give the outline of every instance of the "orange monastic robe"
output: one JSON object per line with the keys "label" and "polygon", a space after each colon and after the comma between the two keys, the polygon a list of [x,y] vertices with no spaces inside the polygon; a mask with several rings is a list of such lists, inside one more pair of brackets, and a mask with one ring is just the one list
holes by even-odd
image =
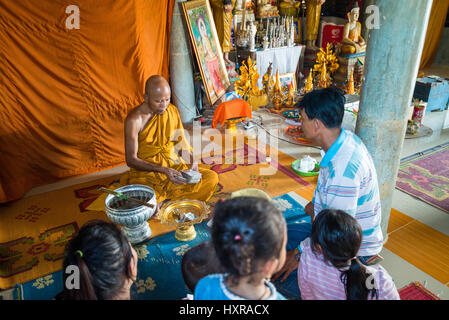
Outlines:
{"label": "orange monastic robe", "polygon": [[[177,109],[174,105],[170,104],[164,113],[155,115],[146,126],[139,134],[138,157],[146,161],[162,166],[170,167],[179,171],[190,168],[174,149],[185,149],[193,150],[184,135],[184,129]],[[193,199],[207,201],[213,194],[218,183],[218,175],[213,171],[206,169],[198,169],[202,176],[201,181],[196,184],[176,185],[170,181],[165,174],[157,172],[142,171],[131,168],[129,172],[127,172],[120,177],[120,185],[139,184],[147,185],[155,190],[158,203],[166,199],[176,200],[183,199]],[[181,138],[178,143],[179,136]]]}

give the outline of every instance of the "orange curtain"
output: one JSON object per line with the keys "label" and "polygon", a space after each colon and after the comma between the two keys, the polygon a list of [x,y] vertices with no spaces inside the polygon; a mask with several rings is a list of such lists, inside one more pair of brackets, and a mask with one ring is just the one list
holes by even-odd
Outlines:
{"label": "orange curtain", "polygon": [[424,45],[419,69],[422,70],[426,68],[431,66],[436,55],[438,50],[441,37],[449,7],[449,0],[433,0],[432,8],[431,11]]}
{"label": "orange curtain", "polygon": [[[66,177],[94,172],[124,163],[124,143],[123,122],[128,111],[143,101],[142,95],[146,78],[154,74],[162,74],[168,79],[169,70],[168,63],[169,37],[174,0],[104,0],[100,1],[84,0],[73,1],[61,0],[7,0],[0,3],[0,203],[18,199],[32,187],[53,182]],[[71,21],[73,11],[66,12],[66,8],[74,3],[79,7],[80,29],[67,29],[66,20]]]}

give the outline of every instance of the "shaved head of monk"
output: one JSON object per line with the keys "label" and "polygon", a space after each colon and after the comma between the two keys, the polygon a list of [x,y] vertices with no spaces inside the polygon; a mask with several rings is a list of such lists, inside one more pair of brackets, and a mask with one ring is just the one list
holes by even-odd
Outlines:
{"label": "shaved head of monk", "polygon": [[145,88],[144,99],[148,106],[151,112],[161,114],[165,111],[168,106],[170,102],[171,96],[171,90],[168,81],[163,77],[159,75],[154,75],[147,79],[145,84]]}

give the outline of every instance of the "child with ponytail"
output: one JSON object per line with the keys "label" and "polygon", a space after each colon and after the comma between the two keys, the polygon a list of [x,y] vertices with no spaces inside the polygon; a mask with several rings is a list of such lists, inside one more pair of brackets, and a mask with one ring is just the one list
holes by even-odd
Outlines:
{"label": "child with ponytail", "polygon": [[298,269],[298,282],[301,293],[301,299],[306,300],[400,300],[398,292],[391,277],[384,268],[379,265],[373,267],[363,265],[356,256],[362,242],[362,230],[356,219],[343,211],[325,209],[317,215],[312,225],[311,237],[301,243],[301,254]]}
{"label": "child with ponytail", "polygon": [[[137,276],[137,254],[119,228],[111,223],[99,220],[91,220],[81,227],[78,233],[68,244],[64,252],[63,269],[63,282],[64,290],[55,298],[63,300],[130,300],[130,289]],[[79,288],[74,288],[76,281],[70,278],[77,274],[64,272],[69,266],[71,271],[75,266],[79,271]]]}
{"label": "child with ponytail", "polygon": [[286,222],[281,213],[267,199],[252,197],[237,197],[216,204],[214,210],[211,238],[218,260],[225,273],[208,275],[200,280],[195,287],[194,300],[242,300],[246,299],[253,300],[285,300],[283,296],[277,292],[275,288],[268,279],[281,268],[285,261],[286,247]]}

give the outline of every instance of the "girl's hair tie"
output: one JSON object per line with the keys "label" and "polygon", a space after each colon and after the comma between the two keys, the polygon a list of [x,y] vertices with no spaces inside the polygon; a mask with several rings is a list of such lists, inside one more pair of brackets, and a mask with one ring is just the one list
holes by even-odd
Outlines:
{"label": "girl's hair tie", "polygon": [[234,237],[234,241],[240,241],[241,240],[241,236],[238,234],[237,233]]}

